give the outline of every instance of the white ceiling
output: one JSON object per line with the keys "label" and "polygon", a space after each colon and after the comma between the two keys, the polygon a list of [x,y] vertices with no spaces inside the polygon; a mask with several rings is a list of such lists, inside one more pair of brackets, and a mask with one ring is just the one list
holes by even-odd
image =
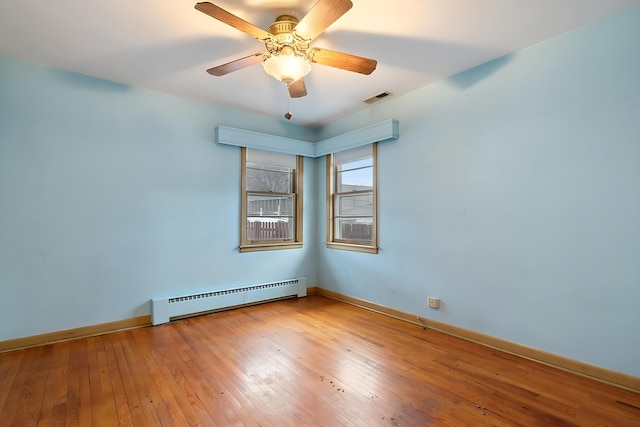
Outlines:
{"label": "white ceiling", "polygon": [[[397,96],[632,6],[640,4],[639,0],[353,0],[354,7],[326,30],[311,45],[375,59],[379,62],[376,71],[367,76],[315,64],[311,73],[305,78],[308,96],[290,101],[285,87],[263,71],[259,64],[222,77],[209,76],[205,69],[254,53],[264,51],[264,44],[194,9],[195,0],[145,0],[123,1],[71,0],[42,1],[0,0],[0,54],[28,61],[179,96],[285,120],[283,116],[289,109],[293,112],[292,122],[317,127],[339,117],[370,107],[361,100],[385,90]],[[280,14],[286,13],[302,18],[316,0],[213,0],[215,4],[265,30]]]}

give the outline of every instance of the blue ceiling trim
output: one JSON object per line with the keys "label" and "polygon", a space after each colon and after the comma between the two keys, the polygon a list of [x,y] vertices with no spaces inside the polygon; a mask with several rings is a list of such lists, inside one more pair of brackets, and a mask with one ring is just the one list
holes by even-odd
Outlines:
{"label": "blue ceiling trim", "polygon": [[216,129],[216,143],[220,144],[252,148],[299,155],[315,158],[329,154],[354,148],[374,142],[381,142],[398,139],[399,135],[399,121],[395,119],[391,119],[317,142],[312,142],[272,135],[219,125]]}

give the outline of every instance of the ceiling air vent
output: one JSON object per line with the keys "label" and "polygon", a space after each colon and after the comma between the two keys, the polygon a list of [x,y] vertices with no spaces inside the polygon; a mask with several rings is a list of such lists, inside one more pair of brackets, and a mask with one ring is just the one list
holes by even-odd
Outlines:
{"label": "ceiling air vent", "polygon": [[363,100],[364,103],[371,104],[379,101],[386,97],[391,95],[391,93],[386,91],[384,91],[377,94]]}

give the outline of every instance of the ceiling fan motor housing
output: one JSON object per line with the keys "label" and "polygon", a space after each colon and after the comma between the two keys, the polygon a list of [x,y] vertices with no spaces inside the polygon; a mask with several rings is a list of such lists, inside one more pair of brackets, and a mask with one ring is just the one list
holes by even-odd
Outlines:
{"label": "ceiling fan motor housing", "polygon": [[303,56],[305,55],[305,51],[309,48],[309,41],[302,38],[295,33],[295,28],[298,23],[298,19],[291,15],[282,15],[277,17],[275,22],[267,28],[267,32],[274,36],[264,42],[268,51],[273,54],[279,52],[285,47],[289,47],[296,54]]}

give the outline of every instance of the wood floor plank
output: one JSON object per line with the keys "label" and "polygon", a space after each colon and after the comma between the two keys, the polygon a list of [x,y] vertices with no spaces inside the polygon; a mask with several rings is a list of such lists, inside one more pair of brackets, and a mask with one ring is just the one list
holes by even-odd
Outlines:
{"label": "wood floor plank", "polygon": [[[131,373],[124,354],[123,347],[126,340],[117,339],[113,334],[104,338],[109,341],[109,370],[110,374],[118,384],[116,388],[121,395],[117,406],[119,414],[123,414],[124,411],[128,411],[130,419],[131,425],[143,427],[149,426],[145,417],[135,384],[135,378]],[[125,420],[126,425],[130,420]],[[118,415],[122,419],[124,415]]]}
{"label": "wood floor plank", "polygon": [[[338,318],[327,313],[321,321],[322,325],[314,325],[321,331],[330,331],[334,337],[330,341],[332,349],[331,354],[337,357],[327,368],[331,374],[332,380],[339,380],[341,384],[357,384],[353,389],[358,390],[362,385],[367,375],[378,383],[378,389],[372,393],[368,385],[363,388],[363,395],[374,402],[395,403],[389,408],[387,404],[379,414],[371,404],[366,404],[368,419],[374,414],[378,413],[370,423],[385,419],[398,421],[407,412],[411,412],[413,419],[417,422],[428,424],[435,419],[423,411],[416,411],[412,401],[404,402],[407,398],[412,396],[414,400],[420,400],[424,406],[425,384],[424,378],[417,377],[414,369],[406,363],[406,358],[396,357],[392,348],[372,337],[365,337],[345,329],[342,325],[353,323],[354,319]],[[392,394],[398,383],[409,383],[421,380],[422,384],[421,392],[412,395],[404,394],[400,396]],[[441,412],[436,418],[442,422],[452,422],[451,417]],[[332,371],[331,366],[342,367],[338,372]],[[354,372],[360,372],[360,375],[353,375]],[[329,326],[333,321],[337,324]],[[361,375],[364,369],[365,375]]]}
{"label": "wood floor plank", "polygon": [[0,420],[8,425],[69,426],[203,426],[426,426],[640,426],[640,395],[502,352],[323,297],[309,296],[180,320],[162,326],[143,328],[0,354]]}
{"label": "wood floor plank", "polygon": [[87,350],[89,374],[90,396],[91,407],[94,414],[93,419],[93,425],[109,427],[114,422],[119,422],[116,400],[115,401],[111,377],[108,374],[108,369],[103,337],[92,337],[88,339],[88,345]]}
{"label": "wood floor plank", "polygon": [[[276,394],[285,398],[287,402],[303,400],[308,391],[308,378],[304,376],[300,365],[296,364],[295,368],[291,370],[292,359],[282,357],[280,345],[270,346],[274,341],[275,335],[272,331],[271,323],[259,322],[259,328],[253,327],[251,331],[252,336],[251,341],[259,345],[248,345],[248,341],[242,340],[234,343],[237,353],[245,357],[240,361],[250,372]],[[309,425],[317,424],[319,420],[311,412],[309,407],[302,406],[298,407],[288,402],[285,412],[290,412],[292,417],[297,418],[302,424]],[[312,406],[316,408],[320,405],[330,408],[335,403],[333,398],[329,396],[319,395]],[[335,413],[341,413],[342,417],[355,423],[360,419],[358,415],[349,410],[333,411]],[[229,330],[232,335],[242,335],[248,332],[246,328],[235,325],[230,325]],[[316,375],[314,383],[319,379]]]}
{"label": "wood floor plank", "polygon": [[127,331],[120,334],[116,334],[110,335],[114,344],[114,350],[118,364],[118,368],[132,413],[132,417],[136,420],[136,425],[144,426],[146,425],[150,427],[160,425],[159,418],[148,392],[144,378],[139,372],[143,367],[144,361],[140,356],[134,336],[132,331]]}
{"label": "wood floor plank", "polygon": [[[282,333],[284,328],[280,327],[259,342],[262,348],[271,350],[265,355],[280,360],[283,365],[288,365],[287,360],[296,360],[293,372],[297,373],[297,383],[305,385],[307,389],[303,391],[310,395],[315,395],[318,389],[322,392],[316,394],[327,408],[329,413],[344,413],[345,419],[353,421],[358,420],[364,423],[371,417],[370,406],[378,406],[381,400],[374,400],[377,396],[374,383],[368,380],[379,377],[372,374],[366,363],[353,362],[357,355],[357,351],[353,351],[345,346],[341,349],[332,341],[333,350],[327,358],[326,351],[318,341],[308,340],[298,329],[288,336]],[[355,408],[361,408],[360,413],[355,414],[343,409],[346,403]],[[345,385],[352,382],[358,382],[358,389],[350,389]],[[317,360],[317,354],[325,354],[322,360]],[[354,370],[353,363],[359,364]],[[297,340],[290,340],[293,335]],[[332,369],[338,365],[339,370]],[[353,406],[351,402],[358,403]],[[382,394],[382,390],[377,393]],[[340,420],[331,420],[335,422]]]}
{"label": "wood floor plank", "polygon": [[90,394],[88,391],[88,364],[86,360],[86,340],[81,339],[67,343],[70,347],[69,354],[67,388],[67,398],[66,425],[70,427],[80,426],[80,422],[88,422],[91,426],[92,420],[86,416],[86,411],[81,408],[91,407]]}
{"label": "wood floor plank", "polygon": [[8,397],[5,403],[5,408],[0,415],[5,420],[11,420],[9,424],[16,425],[35,425],[38,419],[40,407],[36,399],[41,398],[46,380],[46,366],[48,362],[45,356],[50,352],[50,346],[45,346],[31,352],[25,352],[22,357],[19,370],[15,377]]}
{"label": "wood floor plank", "polygon": [[126,426],[143,427],[147,425],[140,407],[140,403],[134,386],[130,383],[130,378],[127,367],[120,364],[123,360],[119,342],[114,342],[111,335],[106,335],[104,338],[108,374],[111,379],[115,404],[118,415],[119,426]]}
{"label": "wood floor plank", "polygon": [[69,345],[51,344],[51,351],[50,360],[42,404],[41,412],[39,415],[38,427],[46,427],[58,425],[64,425],[66,417],[66,407],[65,403],[66,399],[69,350]]}
{"label": "wood floor plank", "polygon": [[[234,425],[236,417],[233,413],[232,406],[238,406],[235,402],[231,405],[225,403],[225,397],[230,395],[224,381],[219,380],[218,376],[213,376],[208,373],[208,366],[217,364],[215,358],[209,354],[207,348],[200,346],[196,337],[198,332],[191,325],[188,320],[176,322],[175,334],[182,338],[181,346],[177,350],[179,366],[176,367],[179,378],[180,387],[189,387],[193,402],[203,414],[210,418],[212,423],[216,425]],[[182,330],[191,332],[183,334]]]}
{"label": "wood floor plank", "polygon": [[[222,362],[225,369],[229,372],[231,381],[239,385],[242,393],[253,401],[260,405],[262,415],[268,419],[284,412],[288,407],[286,398],[275,391],[258,375],[254,371],[251,366],[247,364],[247,360],[245,356],[241,354],[232,346],[231,341],[238,338],[230,336],[224,340],[219,339],[210,345],[210,351]],[[289,418],[284,425],[293,425],[297,423]],[[222,327],[217,331],[225,331]],[[293,414],[294,417],[298,414]]]}
{"label": "wood floor plank", "polygon": [[[204,426],[215,426],[216,424],[206,409],[194,390],[197,386],[199,378],[191,375],[183,360],[182,356],[190,354],[188,347],[179,334],[172,333],[172,340],[158,366],[161,376],[165,380],[164,385],[171,392],[179,407],[182,411],[189,425],[201,424]],[[187,362],[191,358],[186,358]]]}
{"label": "wood floor plank", "polygon": [[160,425],[190,425],[181,409],[173,398],[170,391],[165,385],[165,381],[158,367],[158,360],[162,358],[167,346],[166,337],[170,335],[166,330],[152,330],[150,334],[135,333],[136,342],[136,346],[130,350],[138,352],[138,348],[145,348],[147,351],[141,353],[141,361],[137,365],[138,369],[138,373],[144,380],[145,386],[148,393],[149,403],[153,405],[157,413]]}
{"label": "wood floor plank", "polygon": [[6,405],[8,399],[15,391],[15,387],[14,385],[16,377],[20,371],[20,365],[25,352],[20,351],[16,351],[0,356],[0,419],[8,419],[9,414],[2,411],[7,407],[9,410],[13,409],[10,405]]}
{"label": "wood floor plank", "polygon": [[[194,357],[193,362],[197,365],[200,376],[204,384],[202,391],[203,399],[208,402],[208,410],[220,425],[233,424],[238,420],[245,425],[253,425],[260,424],[258,420],[264,420],[261,425],[266,426],[272,426],[265,414],[271,409],[259,399],[251,399],[251,395],[242,385],[238,377],[234,374],[232,369],[233,363],[224,358],[220,360],[211,349],[210,340],[210,328],[206,325],[206,321],[200,322],[201,319],[192,319],[196,322],[188,321],[189,334],[196,339],[189,340],[191,353]],[[218,417],[222,417],[222,421],[218,421]]]}

